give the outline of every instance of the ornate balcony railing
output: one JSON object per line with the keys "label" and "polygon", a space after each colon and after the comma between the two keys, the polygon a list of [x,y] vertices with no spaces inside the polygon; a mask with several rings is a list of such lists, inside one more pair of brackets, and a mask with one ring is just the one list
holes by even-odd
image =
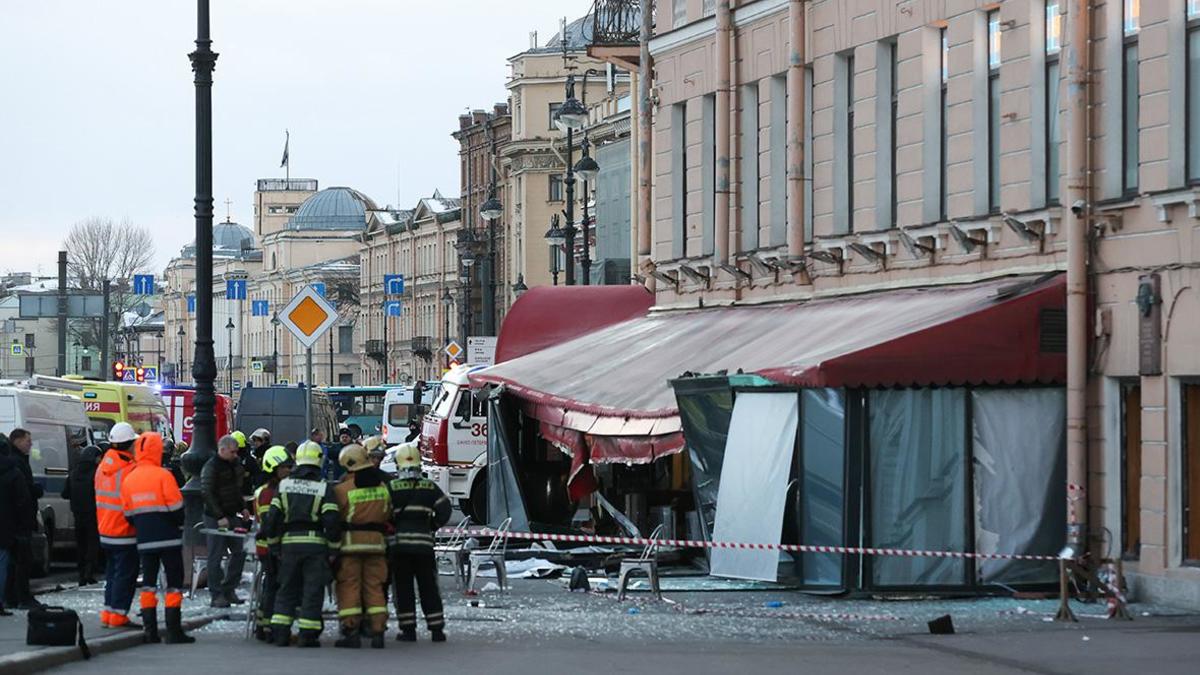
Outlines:
{"label": "ornate balcony railing", "polygon": [[639,43],[641,20],[641,0],[595,0],[592,13],[593,20],[592,45],[597,46],[634,45]]}

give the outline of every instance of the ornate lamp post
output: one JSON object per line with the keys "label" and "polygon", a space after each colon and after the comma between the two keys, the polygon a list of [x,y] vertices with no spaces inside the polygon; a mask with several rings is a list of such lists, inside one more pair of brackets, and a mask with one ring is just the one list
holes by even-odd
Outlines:
{"label": "ornate lamp post", "polygon": [[553,285],[558,286],[559,264],[559,252],[567,240],[565,232],[559,225],[559,217],[555,213],[551,218],[551,226],[546,233],[545,238],[550,247],[550,269],[553,281]]}
{"label": "ornate lamp post", "polygon": [[186,333],[184,328],[181,324],[176,333],[179,344],[178,349],[179,354],[176,369],[176,384],[181,384],[183,381],[183,375],[185,367],[185,359],[184,344]]}
{"label": "ornate lamp post", "polygon": [[582,130],[586,124],[587,112],[583,105],[575,96],[575,81],[574,74],[569,74],[566,81],[566,99],[555,114],[555,124],[562,130],[566,132],[567,138],[566,161],[567,169],[564,181],[566,190],[566,206],[565,210],[566,226],[563,230],[565,237],[566,258],[565,281],[566,285],[575,285],[574,246],[576,230],[574,223],[575,181],[575,170],[573,162],[574,142],[574,132]]}

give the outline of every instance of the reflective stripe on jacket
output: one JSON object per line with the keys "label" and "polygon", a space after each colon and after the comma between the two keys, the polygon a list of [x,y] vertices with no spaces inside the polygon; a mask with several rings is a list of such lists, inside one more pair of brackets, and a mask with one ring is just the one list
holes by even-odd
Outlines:
{"label": "reflective stripe on jacket", "polygon": [[141,435],[135,443],[136,466],[125,476],[120,490],[123,513],[136,530],[137,548],[141,551],[182,546],[182,528],[184,516],[182,495],[172,473],[161,466],[163,450],[162,435],[152,432],[146,432]]}
{"label": "reflective stripe on jacket", "polygon": [[434,545],[433,532],[448,522],[452,511],[449,499],[436,484],[424,478],[416,479],[401,478],[390,481],[389,487],[392,494],[394,535],[388,538],[389,547],[396,553],[422,553],[431,551]]}
{"label": "reflective stripe on jacket", "polygon": [[392,518],[392,503],[386,474],[373,466],[359,471],[348,473],[334,489],[335,495],[343,523],[344,532],[340,546],[340,552],[346,554],[382,554],[386,552],[386,537]]}
{"label": "reflective stripe on jacket", "polygon": [[290,550],[301,552],[316,552],[338,547],[341,532],[339,512],[332,488],[321,479],[319,467],[306,465],[297,468],[290,477],[281,482],[266,517],[264,534],[269,538],[279,538],[285,554]]}
{"label": "reflective stripe on jacket", "polygon": [[258,522],[257,535],[255,540],[256,550],[256,555],[261,558],[268,555],[270,547],[280,543],[280,538],[266,536],[264,523],[272,502],[277,493],[278,485],[269,482],[256,489],[254,496],[255,516]]}
{"label": "reflective stripe on jacket", "polygon": [[114,448],[107,451],[95,474],[94,483],[96,496],[97,524],[101,543],[113,545],[136,545],[136,533],[134,527],[125,517],[121,498],[122,485],[127,473],[133,468],[132,455]]}

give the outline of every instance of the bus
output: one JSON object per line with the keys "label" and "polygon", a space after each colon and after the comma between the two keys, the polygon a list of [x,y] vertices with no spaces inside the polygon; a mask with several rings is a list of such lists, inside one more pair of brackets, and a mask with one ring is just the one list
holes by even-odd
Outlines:
{"label": "bus", "polygon": [[338,425],[349,427],[355,424],[362,432],[363,436],[377,435],[381,432],[380,426],[383,415],[386,392],[390,389],[403,388],[403,385],[380,385],[378,386],[359,386],[327,387],[323,389],[332,401],[335,411]]}

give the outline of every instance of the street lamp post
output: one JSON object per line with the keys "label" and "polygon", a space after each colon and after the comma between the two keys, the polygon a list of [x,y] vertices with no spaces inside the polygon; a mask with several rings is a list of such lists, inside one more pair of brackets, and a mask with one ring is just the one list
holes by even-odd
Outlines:
{"label": "street lamp post", "polygon": [[487,252],[488,272],[486,282],[488,286],[485,293],[484,320],[484,333],[488,335],[496,335],[495,321],[496,289],[496,222],[503,214],[503,205],[496,196],[497,186],[497,179],[495,167],[496,142],[494,131],[490,131],[492,159],[490,177],[489,196],[480,209],[480,214],[487,224],[488,248]]}
{"label": "street lamp post", "polygon": [[80,372],[80,356],[79,352],[82,345],[77,339],[73,344],[75,355],[74,372],[78,375]]}
{"label": "street lamp post", "polygon": [[233,397],[233,356],[232,352],[233,340],[233,334],[235,326],[230,316],[225,327],[228,335],[227,373],[228,392],[230,396]]}
{"label": "street lamp post", "polygon": [[563,230],[559,225],[559,217],[557,213],[551,216],[551,226],[544,237],[550,246],[550,270],[552,275],[553,285],[558,286],[559,264],[559,252],[566,241],[566,236]]}
{"label": "street lamp post", "polygon": [[[593,184],[598,176],[600,168],[596,161],[590,155],[590,144],[586,126],[582,126],[583,138],[581,144],[581,159],[574,165],[574,170],[582,180],[582,213],[581,226],[583,242],[580,262],[584,285],[590,285],[590,274],[591,262],[590,245],[588,204],[590,196],[589,183]],[[586,98],[588,77],[592,75],[605,75],[602,71],[595,69],[588,69],[583,73],[582,88],[580,95],[580,102],[582,107],[586,112]]]}
{"label": "street lamp post", "polygon": [[277,384],[278,380],[279,361],[278,346],[278,328],[280,324],[277,311],[274,311],[270,322],[272,327],[273,337],[272,370],[272,384]]}
{"label": "street lamp post", "polygon": [[464,294],[463,307],[463,325],[461,344],[465,345],[472,331],[473,321],[471,303],[472,299],[471,292],[471,284],[473,277],[472,271],[475,260],[475,255],[471,247],[472,240],[468,237],[460,254],[462,266],[461,280]]}
{"label": "street lamp post", "polygon": [[453,296],[448,288],[447,288],[441,298],[443,306],[443,337],[441,341],[444,348],[448,345],[450,340],[450,315],[454,302]]}
{"label": "street lamp post", "polygon": [[573,73],[567,76],[566,85],[565,100],[555,115],[555,124],[566,133],[567,139],[566,158],[566,173],[564,181],[566,192],[566,206],[565,210],[566,226],[563,230],[565,236],[566,258],[565,281],[566,285],[575,285],[574,256],[574,244],[576,231],[574,223],[575,180],[575,169],[573,161],[574,143],[574,132],[583,129],[586,124],[587,112],[583,105],[575,96],[575,78]]}
{"label": "street lamp post", "polygon": [[179,343],[178,352],[179,350],[179,357],[176,370],[176,384],[181,384],[183,381],[183,375],[186,366],[185,361],[184,343],[186,335],[184,327],[181,324],[176,333]]}
{"label": "street lamp post", "polygon": [[195,383],[192,456],[183,468],[193,476],[198,476],[203,465],[216,450],[215,385],[217,370],[213,346],[212,237],[213,204],[212,189],[212,92],[213,73],[218,55],[211,50],[209,0],[197,0],[197,26],[196,49],[188,55],[194,72],[195,98],[195,189],[194,204],[196,255],[195,261],[196,307],[196,332],[194,341],[193,378]]}

